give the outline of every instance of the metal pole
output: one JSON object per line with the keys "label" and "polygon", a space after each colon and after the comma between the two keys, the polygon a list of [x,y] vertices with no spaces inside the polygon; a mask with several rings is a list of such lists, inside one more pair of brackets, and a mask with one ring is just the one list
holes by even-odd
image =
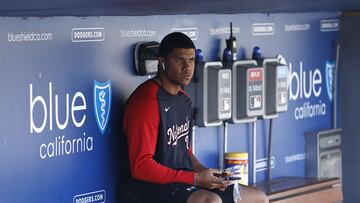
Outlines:
{"label": "metal pole", "polygon": [[220,147],[219,160],[219,166],[220,170],[223,170],[224,168],[224,158],[225,154],[227,151],[227,145],[228,129],[228,124],[227,122],[223,122],[223,131],[222,142]]}
{"label": "metal pole", "polygon": [[336,59],[335,66],[333,74],[334,79],[333,80],[333,114],[333,128],[336,129],[337,127],[337,88],[338,70],[339,59],[340,51],[340,43],[337,43],[336,48]]}
{"label": "metal pole", "polygon": [[224,149],[223,150],[224,154],[227,153],[228,149],[227,151],[227,147],[228,133],[228,122],[224,122]]}
{"label": "metal pole", "polygon": [[[223,128],[223,133],[221,137],[220,136],[219,154],[219,158],[218,162],[219,166],[219,170],[223,170],[224,168],[224,163],[223,161],[224,155],[223,151],[224,153],[224,141],[225,143],[224,136],[224,130]],[[224,126],[223,127],[224,129]]]}
{"label": "metal pole", "polygon": [[224,169],[224,165],[223,158],[224,157],[223,150],[223,144],[224,140],[222,135],[221,138],[221,142],[223,143],[220,143],[219,158],[218,163],[219,161],[218,165],[219,163],[219,170],[223,170]]}
{"label": "metal pole", "polygon": [[222,161],[224,165],[225,152],[226,154],[228,150],[227,149],[228,132],[228,122],[225,121],[224,124],[224,136],[223,151],[223,156]]}
{"label": "metal pole", "polygon": [[194,125],[192,128],[192,152],[195,156],[195,143],[196,129],[195,131],[196,127]]}
{"label": "metal pole", "polygon": [[255,120],[252,124],[252,159],[253,165],[252,163],[253,167],[252,173],[253,179],[253,183],[256,183],[256,122]]}
{"label": "metal pole", "polygon": [[273,119],[270,119],[269,124],[269,138],[268,143],[269,141],[268,148],[268,157],[267,161],[268,173],[268,180],[270,181],[272,178],[271,166],[272,144],[272,129]]}

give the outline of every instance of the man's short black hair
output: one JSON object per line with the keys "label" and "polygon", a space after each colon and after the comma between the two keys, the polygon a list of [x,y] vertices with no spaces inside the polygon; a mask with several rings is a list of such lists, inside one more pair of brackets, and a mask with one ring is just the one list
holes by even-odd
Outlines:
{"label": "man's short black hair", "polygon": [[162,40],[160,44],[159,51],[159,56],[162,57],[166,57],[167,54],[171,53],[174,49],[179,48],[191,49],[195,49],[195,46],[191,39],[186,35],[180,32],[174,32],[165,36]]}

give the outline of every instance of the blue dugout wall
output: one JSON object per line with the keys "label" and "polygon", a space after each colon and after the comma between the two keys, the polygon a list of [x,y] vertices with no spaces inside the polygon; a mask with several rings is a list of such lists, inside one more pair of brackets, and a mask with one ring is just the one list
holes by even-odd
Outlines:
{"label": "blue dugout wall", "polygon": [[[93,202],[116,202],[116,191],[121,182],[118,173],[120,162],[119,157],[119,141],[122,111],[127,98],[136,87],[149,77],[135,75],[133,64],[133,45],[140,41],[159,41],[168,33],[175,30],[185,32],[193,39],[196,46],[203,50],[205,61],[218,61],[229,35],[229,21],[233,22],[233,29],[239,48],[238,59],[250,59],[253,46],[260,46],[264,57],[272,57],[281,53],[286,59],[290,69],[289,107],[288,112],[280,114],[273,124],[273,176],[305,176],[305,150],[304,133],[312,131],[328,129],[332,127],[332,103],[330,83],[332,74],[335,48],[333,43],[338,39],[339,21],[339,13],[305,13],[295,14],[181,15],[167,16],[120,17],[70,17],[22,18],[0,17],[0,46],[0,130],[0,202],[74,202],[82,198],[92,198]],[[195,150],[198,157],[207,167],[217,167],[222,133],[222,126],[221,127],[196,128]],[[251,152],[251,124],[246,124],[229,125],[228,151]],[[257,182],[265,179],[265,169],[269,121],[257,120]]]}

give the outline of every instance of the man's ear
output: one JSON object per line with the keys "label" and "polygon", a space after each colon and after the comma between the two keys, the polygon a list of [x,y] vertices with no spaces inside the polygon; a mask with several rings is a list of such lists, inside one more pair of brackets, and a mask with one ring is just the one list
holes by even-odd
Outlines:
{"label": "man's ear", "polygon": [[158,64],[164,71],[165,69],[164,61],[165,63],[165,61],[163,57],[158,57]]}

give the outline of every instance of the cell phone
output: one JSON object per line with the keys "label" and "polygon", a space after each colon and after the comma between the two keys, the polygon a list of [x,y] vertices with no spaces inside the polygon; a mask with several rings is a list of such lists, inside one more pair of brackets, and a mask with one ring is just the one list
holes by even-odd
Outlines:
{"label": "cell phone", "polygon": [[232,181],[236,180],[240,180],[241,178],[242,177],[232,176],[228,176],[231,174],[224,172],[220,173],[213,173],[213,175],[221,179],[226,180]]}
{"label": "cell phone", "polygon": [[236,180],[241,180],[241,177],[233,177],[235,176],[226,178],[226,180],[231,180],[229,181]]}
{"label": "cell phone", "polygon": [[230,174],[223,172],[221,173],[213,173],[213,175],[219,178],[224,178],[228,176]]}

